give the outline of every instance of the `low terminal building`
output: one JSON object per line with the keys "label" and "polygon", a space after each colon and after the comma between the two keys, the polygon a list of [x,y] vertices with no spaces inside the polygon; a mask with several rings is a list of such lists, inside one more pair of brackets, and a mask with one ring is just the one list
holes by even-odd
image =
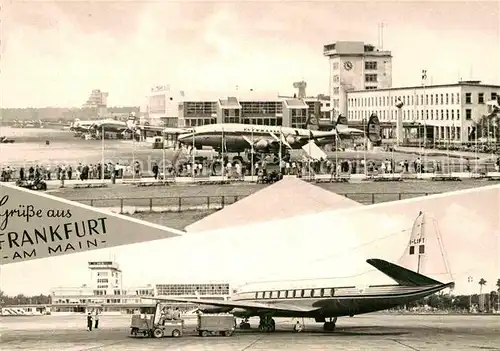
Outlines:
{"label": "low terminal building", "polygon": [[[122,313],[133,314],[155,307],[155,300],[142,298],[146,296],[153,296],[194,298],[201,297],[205,298],[227,300],[230,295],[230,287],[228,283],[222,282],[214,282],[190,284],[162,284],[131,287],[122,287],[122,272],[116,262],[110,261],[95,261],[88,263],[91,274],[90,282],[79,287],[56,287],[51,290],[51,300],[50,309],[51,313],[83,313],[97,309],[103,312]],[[191,304],[171,303],[185,309],[193,308]]]}
{"label": "low terminal building", "polygon": [[153,89],[149,97],[148,112],[150,125],[159,125],[167,127],[192,127],[220,123],[237,123],[302,128],[306,128],[311,118],[324,119],[329,119],[330,104],[329,97],[296,97],[280,96],[276,93],[249,91],[236,91],[226,96],[218,96],[212,93],[174,91],[164,87]]}
{"label": "low terminal building", "polygon": [[[403,126],[406,131],[406,137],[410,138],[410,129],[415,130],[414,138],[421,138],[425,132],[427,140],[458,142],[465,143],[474,141],[475,137],[473,132],[484,116],[490,112],[487,102],[500,96],[500,86],[482,84],[478,81],[462,81],[452,84],[378,89],[374,90],[369,89],[347,92],[347,107],[349,124],[355,127],[363,127],[372,114],[378,115],[385,138],[391,138],[396,125],[398,113],[401,113]],[[498,127],[492,122],[489,128],[489,134],[493,140],[498,136]],[[399,101],[401,108],[396,107]]]}

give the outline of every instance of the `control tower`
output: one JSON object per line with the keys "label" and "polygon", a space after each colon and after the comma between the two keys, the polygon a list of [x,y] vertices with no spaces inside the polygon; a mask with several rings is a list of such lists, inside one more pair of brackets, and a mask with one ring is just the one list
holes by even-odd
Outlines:
{"label": "control tower", "polygon": [[372,45],[356,41],[338,41],[332,44],[324,45],[323,53],[329,60],[330,71],[329,82],[332,107],[342,115],[347,117],[347,92],[351,91],[377,89],[392,88],[392,55],[390,51],[379,50]]}
{"label": "control tower", "polygon": [[91,261],[87,263],[91,273],[91,284],[94,290],[102,291],[102,295],[113,295],[113,290],[122,290],[122,272],[119,267],[117,263],[112,261]]}
{"label": "control tower", "polygon": [[306,98],[306,90],[307,84],[305,81],[301,81],[299,82],[294,82],[293,84],[294,88],[298,89],[298,93],[297,97],[298,99],[302,99]]}

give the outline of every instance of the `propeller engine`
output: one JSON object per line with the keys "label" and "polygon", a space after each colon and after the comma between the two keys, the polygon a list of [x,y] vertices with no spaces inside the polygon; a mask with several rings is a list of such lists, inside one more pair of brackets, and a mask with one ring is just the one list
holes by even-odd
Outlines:
{"label": "propeller engine", "polygon": [[263,139],[260,140],[254,144],[254,148],[259,151],[263,150],[267,150],[269,148],[269,144],[267,140]]}
{"label": "propeller engine", "polygon": [[288,135],[286,138],[287,143],[291,144],[290,145],[295,143],[299,141],[300,139],[299,137],[291,135]]}

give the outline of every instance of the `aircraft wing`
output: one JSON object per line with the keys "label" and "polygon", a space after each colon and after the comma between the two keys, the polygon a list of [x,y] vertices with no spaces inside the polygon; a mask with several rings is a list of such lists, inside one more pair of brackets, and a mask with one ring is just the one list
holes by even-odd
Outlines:
{"label": "aircraft wing", "polygon": [[318,309],[317,307],[313,308],[306,308],[288,304],[283,304],[281,303],[278,305],[270,303],[261,303],[250,301],[223,301],[219,300],[199,299],[188,299],[165,297],[147,297],[141,297],[147,299],[159,300],[177,302],[189,303],[221,307],[225,307],[240,308],[250,310],[268,310],[279,311],[302,312],[310,312]]}

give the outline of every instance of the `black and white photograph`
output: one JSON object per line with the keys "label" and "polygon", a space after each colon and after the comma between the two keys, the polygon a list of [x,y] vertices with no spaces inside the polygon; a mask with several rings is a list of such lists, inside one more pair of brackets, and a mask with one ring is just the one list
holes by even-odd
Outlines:
{"label": "black and white photograph", "polygon": [[364,350],[425,351],[500,350],[500,12],[500,1],[264,0],[5,0],[0,3],[0,346],[1,350],[69,351],[224,350],[234,351],[279,350]]}

